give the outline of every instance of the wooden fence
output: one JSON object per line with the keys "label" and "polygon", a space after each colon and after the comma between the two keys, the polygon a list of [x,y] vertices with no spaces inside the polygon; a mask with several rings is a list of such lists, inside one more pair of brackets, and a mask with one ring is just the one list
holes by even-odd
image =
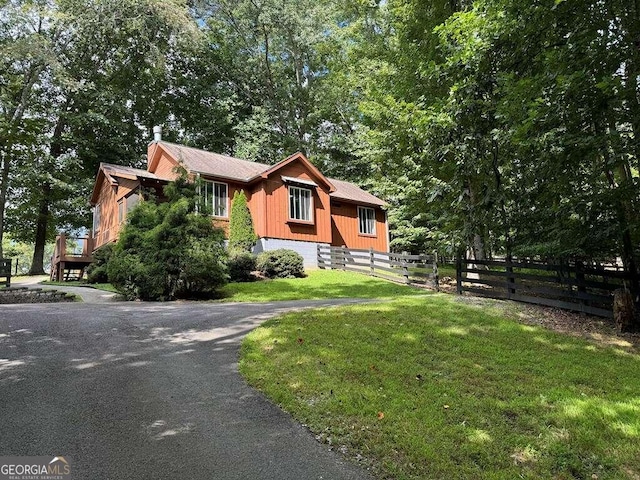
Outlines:
{"label": "wooden fence", "polygon": [[555,264],[524,260],[473,260],[459,257],[456,264],[457,293],[468,292],[479,295],[571,310],[608,318],[612,318],[613,291],[630,285],[630,275],[624,272],[602,267],[588,266],[578,263],[559,263]]}
{"label": "wooden fence", "polygon": [[320,269],[336,269],[356,272],[378,277],[397,282],[408,284],[420,284],[429,286],[439,290],[437,260],[436,256],[400,254],[380,252],[370,249],[350,249],[343,247],[334,247],[318,245],[317,260]]}
{"label": "wooden fence", "polygon": [[0,284],[4,284],[7,288],[11,286],[11,259],[0,259],[0,278],[5,280],[0,280]]}

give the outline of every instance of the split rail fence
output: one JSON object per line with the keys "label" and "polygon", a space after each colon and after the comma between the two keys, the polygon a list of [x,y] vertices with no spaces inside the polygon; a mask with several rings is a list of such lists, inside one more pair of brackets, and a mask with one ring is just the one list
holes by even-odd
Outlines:
{"label": "split rail fence", "polygon": [[335,269],[356,272],[378,277],[395,282],[424,285],[439,290],[437,256],[423,255],[415,255],[380,252],[370,249],[351,249],[343,247],[333,247],[318,245],[317,260],[320,269]]}
{"label": "split rail fence", "polygon": [[[456,261],[456,289],[458,294],[470,293],[476,295],[499,299],[503,299],[576,311],[607,318],[613,318],[613,294],[615,290],[629,288],[631,284],[631,275],[614,265],[594,265],[577,262],[545,262],[526,259],[476,260],[458,257]],[[336,269],[361,273],[407,284],[421,284],[439,290],[438,255],[415,255],[380,252],[373,250],[340,247],[318,246],[317,255],[318,266],[323,269]]]}
{"label": "split rail fence", "polygon": [[570,263],[547,263],[525,260],[475,260],[458,257],[456,264],[457,293],[461,294],[467,292],[477,295],[566,309],[608,318],[613,318],[613,290],[629,287],[631,279],[629,274],[612,267],[585,265],[578,262]]}

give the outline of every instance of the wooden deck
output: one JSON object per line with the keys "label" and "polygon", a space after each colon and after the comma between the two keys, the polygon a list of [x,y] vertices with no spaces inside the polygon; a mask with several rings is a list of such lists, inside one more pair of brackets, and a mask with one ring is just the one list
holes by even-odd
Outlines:
{"label": "wooden deck", "polygon": [[81,279],[87,266],[93,262],[93,237],[91,231],[87,237],[67,237],[64,233],[56,237],[55,249],[51,262],[51,271],[50,278],[54,281],[62,281],[77,280]]}

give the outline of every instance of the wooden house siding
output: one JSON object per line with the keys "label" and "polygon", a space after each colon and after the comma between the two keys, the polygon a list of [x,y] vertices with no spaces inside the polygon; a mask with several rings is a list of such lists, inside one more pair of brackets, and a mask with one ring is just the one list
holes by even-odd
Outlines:
{"label": "wooden house siding", "polygon": [[179,164],[168,154],[162,150],[155,155],[159,154],[159,158],[155,163],[153,170],[150,170],[150,172],[155,174],[159,177],[163,178],[174,179],[178,176],[175,170]]}
{"label": "wooden house siding", "polygon": [[254,226],[255,233],[260,237],[266,237],[266,212],[267,206],[266,199],[266,195],[263,183],[260,183],[259,185],[252,188],[250,197],[248,194],[248,207],[250,211]]}
{"label": "wooden house siding", "polygon": [[[213,217],[212,223],[229,234],[229,221],[234,195],[238,190],[244,190],[256,233],[263,240],[261,245],[288,245],[305,250],[306,246],[315,243],[388,251],[388,236],[385,212],[379,205],[383,202],[348,182],[328,179],[299,152],[273,166],[246,161],[176,145],[155,142],[149,145],[147,171],[107,164],[101,166],[91,200],[92,204],[99,204],[101,209],[100,227],[95,234],[95,247],[117,240],[121,226],[118,221],[118,201],[140,186],[143,192],[150,191],[162,200],[162,186],[177,177],[176,167],[182,164],[189,168],[188,179],[195,180],[199,176],[204,180],[227,184],[227,218]],[[290,219],[290,187],[310,190],[313,203],[312,221]],[[359,234],[358,206],[375,208],[375,235]],[[296,210],[303,219],[309,199],[303,191]]]}
{"label": "wooden house siding", "polygon": [[[375,226],[375,235],[367,235],[359,233],[358,205],[334,200],[331,205],[332,245],[358,249],[367,249],[372,248],[375,250],[386,252],[388,251],[388,236],[387,232],[385,212],[378,207],[374,208],[376,221]],[[360,206],[372,208],[366,205],[360,205]]]}
{"label": "wooden house siding", "polygon": [[101,186],[96,204],[100,206],[100,220],[99,227],[94,233],[94,248],[96,249],[105,244],[117,240],[121,225],[118,221],[118,202],[139,187],[138,180],[120,179],[117,186],[112,186],[103,175]]}
{"label": "wooden house siding", "polygon": [[[264,188],[266,195],[266,207],[264,235],[259,236],[270,238],[327,243],[331,243],[331,227],[330,202],[329,193],[321,179],[311,176],[306,168],[298,162],[294,162],[276,171],[263,181]],[[313,221],[308,223],[289,219],[289,192],[288,185],[282,180],[282,176],[292,177],[317,183],[318,187],[308,187],[312,191],[313,203]]]}

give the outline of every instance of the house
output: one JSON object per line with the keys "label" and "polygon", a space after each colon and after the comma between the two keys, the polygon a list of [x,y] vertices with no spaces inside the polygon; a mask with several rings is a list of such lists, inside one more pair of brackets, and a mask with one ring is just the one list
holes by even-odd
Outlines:
{"label": "house", "polygon": [[157,134],[156,140],[149,145],[146,170],[101,163],[90,200],[94,210],[93,234],[95,248],[117,240],[120,229],[130,210],[141,200],[141,192],[151,190],[161,195],[162,187],[177,176],[176,167],[183,166],[190,176],[201,178],[205,200],[210,202],[214,224],[228,231],[232,199],[236,191],[243,190],[246,194],[256,233],[259,238],[254,253],[281,248],[293,249],[304,257],[306,266],[317,265],[317,244],[376,250],[387,252],[389,247],[388,228],[384,202],[352,183],[325,177],[302,153],[296,153],[274,165],[258,163],[162,141]]}

